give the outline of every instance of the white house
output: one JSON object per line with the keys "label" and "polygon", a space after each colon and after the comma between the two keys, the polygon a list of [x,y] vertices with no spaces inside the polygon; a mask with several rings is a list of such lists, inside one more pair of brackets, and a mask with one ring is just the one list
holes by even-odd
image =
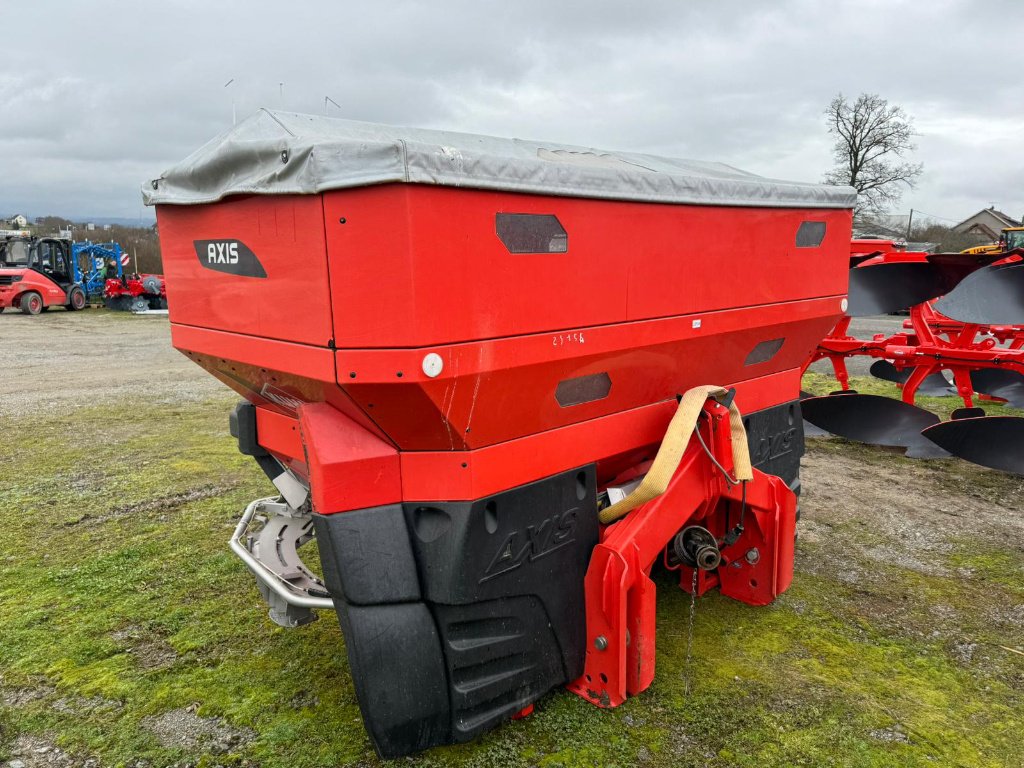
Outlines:
{"label": "white house", "polygon": [[25,228],[28,224],[28,220],[23,214],[17,214],[7,219],[7,225],[15,229],[20,229]]}

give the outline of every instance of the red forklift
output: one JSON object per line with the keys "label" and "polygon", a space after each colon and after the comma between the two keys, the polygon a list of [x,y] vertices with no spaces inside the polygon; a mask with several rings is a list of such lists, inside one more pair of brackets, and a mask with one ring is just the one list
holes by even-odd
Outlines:
{"label": "red forklift", "polygon": [[9,308],[18,308],[24,314],[37,315],[54,306],[62,306],[71,311],[82,310],[87,304],[87,296],[83,285],[75,279],[77,272],[73,265],[71,241],[59,238],[34,238],[19,236],[0,239],[0,313]]}

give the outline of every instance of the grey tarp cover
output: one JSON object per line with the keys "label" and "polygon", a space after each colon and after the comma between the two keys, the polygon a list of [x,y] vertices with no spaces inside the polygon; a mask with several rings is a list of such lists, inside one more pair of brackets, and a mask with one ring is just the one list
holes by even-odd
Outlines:
{"label": "grey tarp cover", "polygon": [[856,195],[852,188],[777,180],[757,176],[720,163],[685,160],[548,143],[424,129],[404,128],[263,109],[213,140],[142,188],[146,204],[196,204],[212,202],[233,194],[313,194],[328,190],[400,182],[566,196],[666,203],[770,207],[852,208]]}

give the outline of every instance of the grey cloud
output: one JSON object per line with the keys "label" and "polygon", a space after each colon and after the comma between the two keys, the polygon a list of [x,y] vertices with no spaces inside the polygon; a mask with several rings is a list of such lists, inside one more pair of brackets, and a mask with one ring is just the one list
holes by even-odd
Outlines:
{"label": "grey cloud", "polygon": [[[232,98],[240,118],[262,105],[322,113],[326,95],[342,106],[327,113],[358,119],[489,133],[719,160],[765,175],[817,180],[831,163],[821,112],[833,94],[872,91],[903,105],[916,118],[925,177],[903,204],[955,219],[995,200],[1009,212],[1024,208],[1018,173],[1024,162],[1019,130],[1024,104],[1017,55],[1001,39],[1024,27],[1024,3],[957,0],[915,2],[782,0],[707,3],[653,2],[394,2],[241,2],[81,3],[55,0],[42,4],[22,2],[18,35],[6,37],[0,64],[0,211],[136,216],[139,208],[138,186],[230,125]],[[46,56],[39,55],[39,40],[47,40]]]}

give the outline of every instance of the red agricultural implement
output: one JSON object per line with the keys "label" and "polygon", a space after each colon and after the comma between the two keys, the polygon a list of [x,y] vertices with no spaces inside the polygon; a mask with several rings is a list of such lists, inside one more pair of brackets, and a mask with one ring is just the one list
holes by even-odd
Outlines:
{"label": "red agricultural implement", "polygon": [[[1007,402],[1016,407],[1024,407],[1024,264],[1019,250],[993,253],[926,254],[901,250],[891,241],[854,241],[852,246],[848,313],[821,343],[808,362],[829,359],[842,390],[827,397],[808,398],[803,401],[804,418],[818,428],[860,442],[905,448],[907,457],[938,458],[954,455],[988,467],[1024,474],[1024,418],[1003,416],[987,417],[974,398]],[[845,360],[853,355],[878,358],[869,371],[877,377],[896,383],[902,391],[902,401],[850,391]],[[901,311],[910,310],[903,330],[890,336],[878,335],[869,340],[851,337],[848,332],[852,317]],[[926,396],[959,395],[965,406],[953,412],[951,420],[940,423],[938,416],[914,404],[917,393]]]}
{"label": "red agricultural implement", "polygon": [[[791,584],[802,435],[799,388],[803,364],[845,307],[853,190],[762,179],[727,166],[496,138],[390,127],[263,111],[199,150],[143,190],[157,210],[175,347],[245,398],[230,418],[241,451],[254,457],[281,494],[249,505],[230,543],[254,574],[274,620],[288,627],[310,622],[319,608],[337,610],[366,729],[383,757],[466,740],[526,711],[546,692],[562,684],[597,707],[615,707],[652,684],[655,659],[655,568],[669,571],[684,589],[713,590],[753,605],[767,605]],[[304,566],[297,550],[314,539],[319,547],[322,577]]]}
{"label": "red agricultural implement", "polygon": [[141,312],[167,309],[166,291],[163,276],[152,274],[135,274],[106,280],[103,291],[104,305],[110,309],[122,311]]}

